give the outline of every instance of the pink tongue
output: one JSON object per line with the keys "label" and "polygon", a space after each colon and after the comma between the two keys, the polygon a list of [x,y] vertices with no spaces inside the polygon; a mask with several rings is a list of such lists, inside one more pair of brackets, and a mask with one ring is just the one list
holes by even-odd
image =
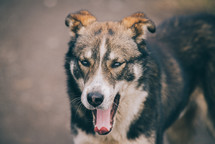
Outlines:
{"label": "pink tongue", "polygon": [[110,123],[111,115],[110,117],[111,109],[110,107],[109,109],[105,110],[101,110],[97,109],[96,120],[95,131],[99,133],[100,134],[104,134],[110,131],[111,127],[111,121]]}

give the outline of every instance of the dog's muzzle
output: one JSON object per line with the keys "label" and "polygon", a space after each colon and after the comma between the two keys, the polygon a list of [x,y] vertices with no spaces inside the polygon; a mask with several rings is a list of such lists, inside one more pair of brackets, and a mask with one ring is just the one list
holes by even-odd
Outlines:
{"label": "dog's muzzle", "polygon": [[112,129],[114,121],[114,117],[116,113],[118,106],[120,98],[120,96],[118,93],[115,97],[113,103],[112,101],[112,105],[110,105],[108,109],[101,109],[100,107],[102,104],[104,100],[104,95],[98,92],[92,92],[87,94],[87,100],[90,105],[94,107],[94,110],[92,110],[94,121],[94,131],[101,135],[104,135],[109,133]]}

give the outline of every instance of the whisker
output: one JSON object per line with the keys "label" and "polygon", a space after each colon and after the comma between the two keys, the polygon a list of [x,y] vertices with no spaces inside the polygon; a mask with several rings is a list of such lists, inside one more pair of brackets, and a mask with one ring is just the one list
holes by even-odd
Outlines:
{"label": "whisker", "polygon": [[81,101],[81,98],[79,96],[78,98],[74,98],[74,99],[70,101],[70,104],[77,104],[75,103]]}
{"label": "whisker", "polygon": [[[81,101],[81,98],[79,97],[72,99],[70,102],[71,105],[75,105],[73,106],[72,106],[75,110],[75,112],[73,116],[74,116],[74,118],[78,116],[79,111],[83,112],[83,115],[85,115],[87,111],[87,110],[84,106]],[[86,117],[88,122],[92,122],[92,119],[91,119],[87,117]]]}
{"label": "whisker", "polygon": [[75,115],[75,118],[78,114],[78,111],[80,108],[82,104],[81,101],[78,101],[77,105],[79,106],[73,108],[77,109],[76,110]]}

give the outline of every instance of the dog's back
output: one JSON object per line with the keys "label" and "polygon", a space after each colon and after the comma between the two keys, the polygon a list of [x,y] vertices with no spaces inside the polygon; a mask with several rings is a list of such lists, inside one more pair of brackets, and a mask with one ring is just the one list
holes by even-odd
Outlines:
{"label": "dog's back", "polygon": [[[159,55],[164,71],[167,71],[167,76],[171,74],[170,79],[167,79],[169,86],[169,92],[164,99],[164,111],[170,111],[174,109],[169,107],[174,104],[170,104],[171,100],[177,98],[172,95],[178,95],[178,97],[184,97],[185,101],[181,101],[178,108],[174,108],[178,110],[185,106],[190,98],[186,96],[186,94],[190,95],[196,88],[201,88],[204,94],[208,107],[208,116],[212,122],[213,128],[215,128],[215,26],[215,16],[207,14],[202,14],[198,15],[184,17],[176,17],[164,22],[159,26],[157,30],[156,35],[149,40],[153,47],[156,47],[156,50]],[[179,95],[182,93],[175,93],[175,90],[171,93],[171,88],[176,90],[179,85],[177,85],[180,81],[184,81],[184,95]],[[175,120],[174,114],[171,116],[166,116],[166,128]],[[182,79],[171,80],[171,78],[178,78],[177,74],[179,69],[173,67],[177,61],[179,67],[180,67]],[[172,100],[173,103],[176,101]],[[180,98],[177,99],[180,100]]]}

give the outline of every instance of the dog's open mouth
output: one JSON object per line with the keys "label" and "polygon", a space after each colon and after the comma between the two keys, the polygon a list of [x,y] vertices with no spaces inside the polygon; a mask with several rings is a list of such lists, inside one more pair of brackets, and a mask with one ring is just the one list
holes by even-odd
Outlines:
{"label": "dog's open mouth", "polygon": [[105,135],[109,133],[112,129],[114,121],[114,117],[116,113],[118,106],[120,98],[120,96],[118,93],[115,97],[114,101],[112,105],[112,107],[110,107],[110,108],[106,110],[102,110],[98,109],[92,111],[93,113],[95,125],[94,123],[94,131],[101,135]]}

